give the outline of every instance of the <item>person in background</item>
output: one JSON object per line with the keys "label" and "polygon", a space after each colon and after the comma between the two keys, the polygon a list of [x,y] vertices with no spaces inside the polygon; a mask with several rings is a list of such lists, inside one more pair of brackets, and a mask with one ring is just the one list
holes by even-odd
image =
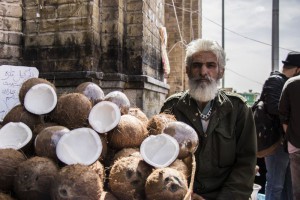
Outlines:
{"label": "person in background", "polygon": [[248,200],[252,192],[255,173],[257,144],[256,143],[256,134],[252,111],[247,105],[245,99],[239,95],[218,89],[218,85],[224,73],[226,61],[226,56],[224,50],[217,42],[205,39],[197,39],[188,44],[186,51],[186,56],[185,60],[186,70],[189,80],[189,90],[172,95],[164,102],[161,111],[175,116],[177,120],[187,123],[197,131],[199,138],[199,147],[195,153],[196,165],[196,173],[194,181],[194,192],[192,199],[199,199],[230,200],[234,199],[243,200]]}
{"label": "person in background", "polygon": [[282,91],[279,104],[279,110],[280,116],[286,136],[288,143],[288,150],[290,161],[290,165],[292,181],[293,196],[293,200],[300,200],[300,74],[300,52],[291,52],[284,63],[293,66],[294,73],[295,77],[290,78],[285,84]]}
{"label": "person in background", "polygon": [[296,75],[297,64],[296,66],[290,62],[291,58],[295,56],[294,52],[290,52],[287,56],[286,60],[282,62],[284,63],[283,67],[282,72],[276,71],[272,72],[264,84],[262,92],[262,98],[266,106],[266,111],[271,115],[274,126],[274,134],[278,134],[278,142],[275,142],[277,146],[271,154],[265,157],[266,173],[266,184],[265,188],[266,200],[292,200],[292,188],[289,156],[281,142],[284,133],[279,117],[279,111],[278,109],[279,101],[282,89],[286,81],[291,77]]}

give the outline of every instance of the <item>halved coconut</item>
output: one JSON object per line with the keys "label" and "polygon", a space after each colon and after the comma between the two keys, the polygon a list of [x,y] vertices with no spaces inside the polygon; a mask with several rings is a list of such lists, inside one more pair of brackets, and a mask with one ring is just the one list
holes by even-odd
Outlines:
{"label": "halved coconut", "polygon": [[149,135],[156,135],[161,134],[163,130],[167,125],[170,122],[176,121],[176,119],[174,115],[163,113],[158,113],[160,114],[153,115],[149,120],[147,125],[147,129],[149,133]]}
{"label": "halved coconut", "polygon": [[137,118],[131,115],[125,114],[121,116],[120,121],[116,127],[111,131],[107,134],[108,141],[108,145],[113,148],[115,149],[130,148],[135,148],[140,146],[142,142],[148,135],[147,129],[146,128],[142,122]]}
{"label": "halved coconut", "polygon": [[57,105],[54,110],[51,114],[52,120],[60,125],[64,126],[70,129],[72,129],[84,127],[88,124],[88,120],[87,119],[90,111],[92,107],[92,104],[88,98],[84,95],[80,93],[68,93],[70,94],[65,94],[59,97],[58,100]]}
{"label": "halved coconut", "polygon": [[145,181],[153,169],[148,165],[139,157],[132,156],[130,157],[125,157],[118,160],[114,163],[111,169],[109,176],[109,184],[111,191],[118,199],[127,200],[145,200],[145,190],[144,192],[145,185]]}
{"label": "halved coconut", "polygon": [[25,124],[22,122],[9,122],[0,129],[0,149],[7,148],[12,148],[18,150],[20,149],[29,143],[32,137],[32,132],[30,128]]}
{"label": "halved coconut", "polygon": [[179,159],[183,159],[194,153],[197,149],[199,143],[199,139],[196,131],[189,125],[183,122],[177,121],[173,122],[171,122],[167,125],[163,131],[164,133],[169,135],[176,139],[179,144],[180,148],[180,151],[178,157]]}
{"label": "halved coconut", "polygon": [[35,85],[28,90],[25,96],[24,103],[24,107],[30,112],[34,114],[40,115],[50,113],[55,107],[57,103],[57,96],[56,92],[53,87],[47,84],[42,83],[40,84]]}
{"label": "halved coconut", "polygon": [[145,161],[146,162],[151,165],[157,168],[161,168],[169,166],[170,164],[174,162],[177,157],[179,153],[179,145],[177,141],[172,137],[166,134],[160,134],[158,135],[151,135],[145,139],[142,143],[140,147],[140,151],[141,155]]}
{"label": "halved coconut", "polygon": [[89,114],[88,119],[89,123],[93,129],[100,133],[105,133],[111,130],[117,126],[120,120],[121,114],[118,106],[115,104],[111,102],[107,101],[102,101],[93,106]]}
{"label": "halved coconut", "polygon": [[61,200],[76,200],[74,199],[81,200],[99,200],[103,189],[103,183],[102,181],[95,171],[88,166],[77,164],[63,167],[59,172],[56,177],[54,184],[52,188],[52,199]]}
{"label": "halved coconut", "polygon": [[35,150],[36,155],[43,157],[46,157],[52,159],[53,161],[57,161],[58,159],[56,153],[56,147],[58,142],[62,136],[70,131],[69,129],[63,126],[50,126],[46,128],[45,128],[36,136],[34,144]]}
{"label": "halved coconut", "polygon": [[58,167],[51,159],[40,157],[35,156],[21,163],[18,167],[16,176],[14,180],[14,191],[17,195],[18,199],[23,200],[51,200],[51,194],[50,189],[56,176],[58,172]]}
{"label": "halved coconut", "polygon": [[114,91],[110,92],[106,95],[105,96],[103,100],[110,101],[114,103],[118,106],[120,110],[122,115],[124,114],[128,114],[128,113],[130,106],[130,102],[128,98],[123,92],[119,91]]}
{"label": "halved coconut", "polygon": [[18,165],[27,159],[26,158],[22,153],[17,150],[9,148],[10,149],[0,149],[0,191],[12,192],[13,188],[14,178],[16,175]]}
{"label": "halved coconut", "polygon": [[3,119],[3,125],[4,125],[10,122],[22,122],[26,124],[32,130],[39,124],[42,122],[41,116],[33,114],[27,111],[23,105],[21,104],[17,104],[19,105],[14,106],[5,116]]}
{"label": "halved coconut", "polygon": [[75,92],[81,93],[85,95],[85,96],[89,98],[93,105],[95,105],[97,101],[98,102],[101,101],[104,97],[105,96],[103,91],[100,87],[100,86],[92,82],[85,82],[83,83],[82,83],[75,88]]}
{"label": "halved coconut", "polygon": [[69,133],[63,135],[58,142],[56,148],[56,153],[59,160],[68,165],[75,164],[79,164],[88,165],[92,164],[98,160],[101,154],[102,149],[102,145],[101,140],[99,136],[93,129],[89,128],[80,128],[71,130]]}
{"label": "halved coconut", "polygon": [[152,172],[148,177],[145,186],[145,190],[147,199],[151,199],[156,200],[165,199],[180,200],[184,199],[185,196],[188,190],[187,180],[185,176],[180,172],[175,169],[170,168],[166,167],[166,168],[157,169]]}

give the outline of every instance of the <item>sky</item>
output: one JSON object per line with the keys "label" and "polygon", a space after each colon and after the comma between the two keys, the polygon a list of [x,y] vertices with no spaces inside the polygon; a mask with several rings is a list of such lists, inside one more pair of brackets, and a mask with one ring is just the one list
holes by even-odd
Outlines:
{"label": "sky", "polygon": [[[272,49],[271,45],[272,41],[272,7],[273,0],[224,0],[225,4],[224,9],[224,25],[225,29],[224,36],[224,45],[227,57],[227,61],[224,78],[224,87],[233,89],[238,92],[249,92],[249,90],[260,93],[264,82],[268,77],[272,69]],[[300,0],[279,0],[279,69],[281,72],[282,66],[282,62],[290,51],[300,51]],[[202,38],[212,39],[217,41],[222,46],[222,0],[202,0]]]}

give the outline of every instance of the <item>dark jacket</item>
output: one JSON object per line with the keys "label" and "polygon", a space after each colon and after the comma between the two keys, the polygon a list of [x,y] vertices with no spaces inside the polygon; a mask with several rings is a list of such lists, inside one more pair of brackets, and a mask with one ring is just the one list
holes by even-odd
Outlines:
{"label": "dark jacket", "polygon": [[194,182],[194,191],[208,200],[210,199],[227,200],[229,199],[248,200],[252,191],[255,173],[254,171],[256,163],[256,138],[255,127],[252,112],[245,102],[241,98],[234,94],[225,93],[224,91],[220,91],[214,101],[214,105],[212,114],[207,131],[204,133],[202,127],[201,120],[197,111],[197,105],[187,92],[176,94],[168,98],[164,104],[161,110],[167,113],[174,114],[178,121],[182,121],[190,125],[197,131],[199,138],[199,146],[195,154],[196,160],[196,174]]}
{"label": "dark jacket", "polygon": [[288,141],[293,145],[298,148],[300,148],[300,120],[299,122],[300,116],[300,75],[297,76],[289,79],[284,86],[281,97],[280,101],[279,110],[282,117],[281,119],[283,123],[288,125],[288,128],[286,133]]}

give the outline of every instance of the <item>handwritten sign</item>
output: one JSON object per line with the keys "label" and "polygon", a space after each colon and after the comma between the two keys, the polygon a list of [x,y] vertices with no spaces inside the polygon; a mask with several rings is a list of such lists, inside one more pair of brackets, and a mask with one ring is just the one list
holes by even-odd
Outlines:
{"label": "handwritten sign", "polygon": [[34,77],[38,77],[39,73],[37,69],[38,68],[33,67],[19,66],[5,65],[1,65],[0,68],[0,121],[2,121],[5,116],[12,108],[20,103],[19,100],[19,92],[21,85],[22,87],[23,82],[30,78]]}

